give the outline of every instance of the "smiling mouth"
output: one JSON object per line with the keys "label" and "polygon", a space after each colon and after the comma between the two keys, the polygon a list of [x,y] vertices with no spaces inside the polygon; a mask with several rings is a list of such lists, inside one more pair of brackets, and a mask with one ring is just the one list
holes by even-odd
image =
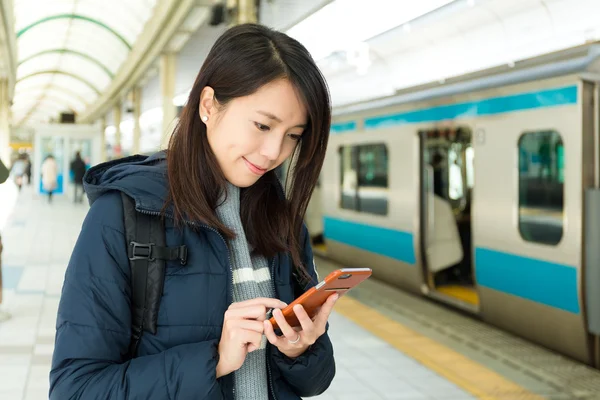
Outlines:
{"label": "smiling mouth", "polygon": [[267,169],[260,168],[260,167],[254,164],[249,161],[244,157],[242,157],[246,164],[246,165],[250,171],[257,175],[262,175],[267,172]]}

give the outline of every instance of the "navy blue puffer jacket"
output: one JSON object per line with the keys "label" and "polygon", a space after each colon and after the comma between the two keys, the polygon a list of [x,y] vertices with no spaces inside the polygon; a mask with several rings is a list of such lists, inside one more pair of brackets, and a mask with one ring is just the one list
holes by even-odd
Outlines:
{"label": "navy blue puffer jacket", "polygon": [[[120,190],[134,198],[138,210],[155,213],[161,210],[168,192],[165,154],[161,152],[150,157],[136,156],[99,165],[89,170],[84,179],[91,207],[85,220],[67,269],[57,317],[57,332],[50,376],[50,400],[82,399],[86,400],[99,399],[232,399],[232,374],[216,380],[217,351],[225,312],[231,301],[230,291],[231,273],[226,242],[212,229],[173,228],[173,220],[166,220],[166,246],[188,245],[188,264],[182,267],[178,262],[167,262],[164,289],[159,312],[157,334],[144,333],[138,349],[138,356],[130,361],[126,358],[131,334],[130,294],[130,268],[127,256]],[[270,398],[274,400],[289,400],[318,395],[327,389],[335,374],[333,350],[329,337],[325,334],[301,356],[292,361],[269,344],[268,361],[270,376]],[[298,289],[292,274],[292,265],[287,254],[280,254],[270,261],[277,297],[288,304],[308,288]],[[317,279],[309,238],[304,231],[304,260],[315,283]]]}

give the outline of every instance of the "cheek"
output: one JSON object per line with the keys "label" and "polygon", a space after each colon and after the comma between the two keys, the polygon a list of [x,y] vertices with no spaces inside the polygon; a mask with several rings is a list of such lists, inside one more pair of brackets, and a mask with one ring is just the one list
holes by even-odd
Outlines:
{"label": "cheek", "polygon": [[219,157],[224,158],[236,157],[238,153],[242,153],[252,148],[252,136],[248,129],[244,129],[226,122],[229,122],[224,120],[208,132],[208,140],[212,149]]}
{"label": "cheek", "polygon": [[299,144],[299,142],[294,141],[290,140],[286,140],[286,143],[284,143],[278,162],[281,164],[291,156],[296,148]]}

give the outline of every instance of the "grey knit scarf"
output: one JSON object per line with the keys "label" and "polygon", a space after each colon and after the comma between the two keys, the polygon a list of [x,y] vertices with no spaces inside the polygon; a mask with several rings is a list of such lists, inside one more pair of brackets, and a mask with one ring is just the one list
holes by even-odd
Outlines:
{"label": "grey knit scarf", "polygon": [[[236,237],[229,242],[229,249],[233,281],[233,301],[238,302],[253,299],[259,297],[274,297],[268,261],[262,256],[251,256],[251,250],[246,238],[240,215],[240,189],[228,182],[226,200],[216,208],[216,213],[221,222],[234,232]],[[264,400],[269,398],[268,386],[266,350],[267,341],[265,336],[263,336],[260,349],[248,354],[242,367],[234,373],[234,396],[236,400]]]}

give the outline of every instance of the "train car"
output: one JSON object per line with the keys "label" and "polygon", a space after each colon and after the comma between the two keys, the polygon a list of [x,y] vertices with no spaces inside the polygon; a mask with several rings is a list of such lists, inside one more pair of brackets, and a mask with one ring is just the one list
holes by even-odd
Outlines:
{"label": "train car", "polygon": [[399,92],[393,96],[335,109],[329,145],[315,206],[321,209],[326,256],[349,266],[373,268],[375,277],[397,287],[471,312],[486,321],[595,367],[600,361],[600,250],[594,250],[600,243],[600,204],[597,193],[599,184],[600,44],[594,43],[501,67]]}

